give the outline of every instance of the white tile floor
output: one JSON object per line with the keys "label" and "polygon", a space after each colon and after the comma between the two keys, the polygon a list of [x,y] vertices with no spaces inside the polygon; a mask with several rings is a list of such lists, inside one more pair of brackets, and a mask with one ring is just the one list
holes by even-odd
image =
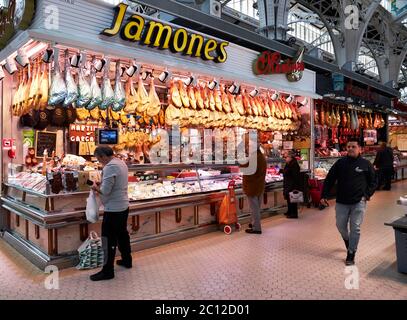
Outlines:
{"label": "white tile floor", "polygon": [[115,280],[93,283],[88,276],[96,271],[79,271],[73,268],[60,271],[58,291],[45,289],[44,282],[47,276],[14,251],[7,243],[0,239],[0,299],[190,299],[394,299],[407,299],[407,276],[397,272],[393,229],[383,224],[403,214],[403,208],[395,204],[397,197],[407,193],[407,181],[394,184],[392,192],[379,191],[369,204],[362,230],[361,240],[357,257],[357,270],[351,269],[359,273],[359,289],[346,289],[345,285],[348,275],[343,261],[346,254],[343,243],[335,227],[334,203],[323,211],[304,209],[299,220],[288,220],[281,216],[263,220],[263,235],[250,235],[243,232],[234,233],[230,236],[217,232],[140,252],[134,253],[134,268],[130,270],[117,268]]}

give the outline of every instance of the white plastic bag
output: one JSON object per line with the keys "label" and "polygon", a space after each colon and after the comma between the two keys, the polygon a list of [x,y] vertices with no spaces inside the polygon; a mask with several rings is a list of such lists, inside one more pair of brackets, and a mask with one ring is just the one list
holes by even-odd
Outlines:
{"label": "white plastic bag", "polygon": [[86,212],[86,217],[89,222],[94,223],[98,221],[99,217],[100,200],[96,193],[92,190],[89,195],[87,199]]}
{"label": "white plastic bag", "polygon": [[289,192],[289,197],[290,203],[300,203],[304,202],[304,199],[303,192],[297,190],[293,190],[295,191]]}

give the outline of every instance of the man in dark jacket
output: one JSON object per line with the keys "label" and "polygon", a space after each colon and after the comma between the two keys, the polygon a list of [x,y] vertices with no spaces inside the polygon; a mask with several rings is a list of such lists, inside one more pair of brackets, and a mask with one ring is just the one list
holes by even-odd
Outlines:
{"label": "man in dark jacket", "polygon": [[[360,152],[360,147],[358,141],[349,141],[347,144],[347,156],[338,160],[331,168],[325,180],[322,195],[321,203],[327,206],[327,198],[336,181],[337,182],[336,203],[336,225],[345,243],[347,250],[346,265],[353,265],[360,236],[360,228],[366,208],[366,203],[372,196],[376,188],[375,173],[372,164],[367,160],[361,157]],[[350,224],[350,233],[348,230],[348,224]]]}
{"label": "man in dark jacket", "polygon": [[394,160],[393,151],[389,146],[388,148],[386,142],[382,142],[380,148],[377,153],[374,163],[374,167],[378,170],[378,175],[379,179],[378,190],[381,186],[384,182],[383,190],[391,190],[391,181],[393,173],[393,164]]}

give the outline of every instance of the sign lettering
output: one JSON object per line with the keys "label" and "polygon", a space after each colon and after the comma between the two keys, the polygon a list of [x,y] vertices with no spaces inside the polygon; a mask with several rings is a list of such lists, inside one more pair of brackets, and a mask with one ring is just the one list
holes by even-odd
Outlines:
{"label": "sign lettering", "polygon": [[305,65],[303,59],[304,48],[301,48],[297,55],[292,59],[287,59],[286,61],[282,62],[281,54],[279,52],[265,51],[261,53],[253,63],[253,70],[254,74],[258,75],[275,74],[287,74],[287,79],[292,82],[298,81],[302,78],[302,74],[305,69]]}
{"label": "sign lettering", "polygon": [[225,48],[230,44],[227,42],[219,42],[213,39],[209,39],[205,41],[204,37],[200,35],[188,33],[186,29],[180,28],[174,30],[172,26],[155,21],[146,22],[142,16],[135,14],[128,18],[126,22],[124,21],[128,5],[121,3],[116,8],[116,13],[111,28],[104,29],[100,34],[111,37],[120,34],[121,39],[132,42],[138,42],[143,45],[169,50],[174,53],[181,53],[193,57],[199,57],[204,60],[209,60],[218,63],[224,63],[227,59],[227,53]]}

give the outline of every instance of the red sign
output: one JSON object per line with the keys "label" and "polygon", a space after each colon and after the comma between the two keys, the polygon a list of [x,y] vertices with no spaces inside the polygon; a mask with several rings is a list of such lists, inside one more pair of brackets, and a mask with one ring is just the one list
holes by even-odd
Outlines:
{"label": "red sign", "polygon": [[291,73],[305,70],[305,65],[303,61],[294,60],[288,59],[282,63],[281,60],[281,54],[277,52],[263,51],[259,56],[253,63],[253,71],[256,75],[273,74],[287,74]]}
{"label": "red sign", "polygon": [[367,101],[378,101],[379,99],[378,94],[362,88],[354,86],[355,85],[350,84],[346,84],[345,88],[345,92],[351,96],[353,96],[361,98],[366,100]]}
{"label": "red sign", "polygon": [[71,124],[69,128],[69,138],[71,142],[94,142],[95,140],[95,132],[98,127],[98,125],[94,124]]}
{"label": "red sign", "polygon": [[2,146],[4,150],[8,150],[12,149],[13,146],[14,148],[15,143],[15,139],[5,138],[3,138],[2,141]]}

